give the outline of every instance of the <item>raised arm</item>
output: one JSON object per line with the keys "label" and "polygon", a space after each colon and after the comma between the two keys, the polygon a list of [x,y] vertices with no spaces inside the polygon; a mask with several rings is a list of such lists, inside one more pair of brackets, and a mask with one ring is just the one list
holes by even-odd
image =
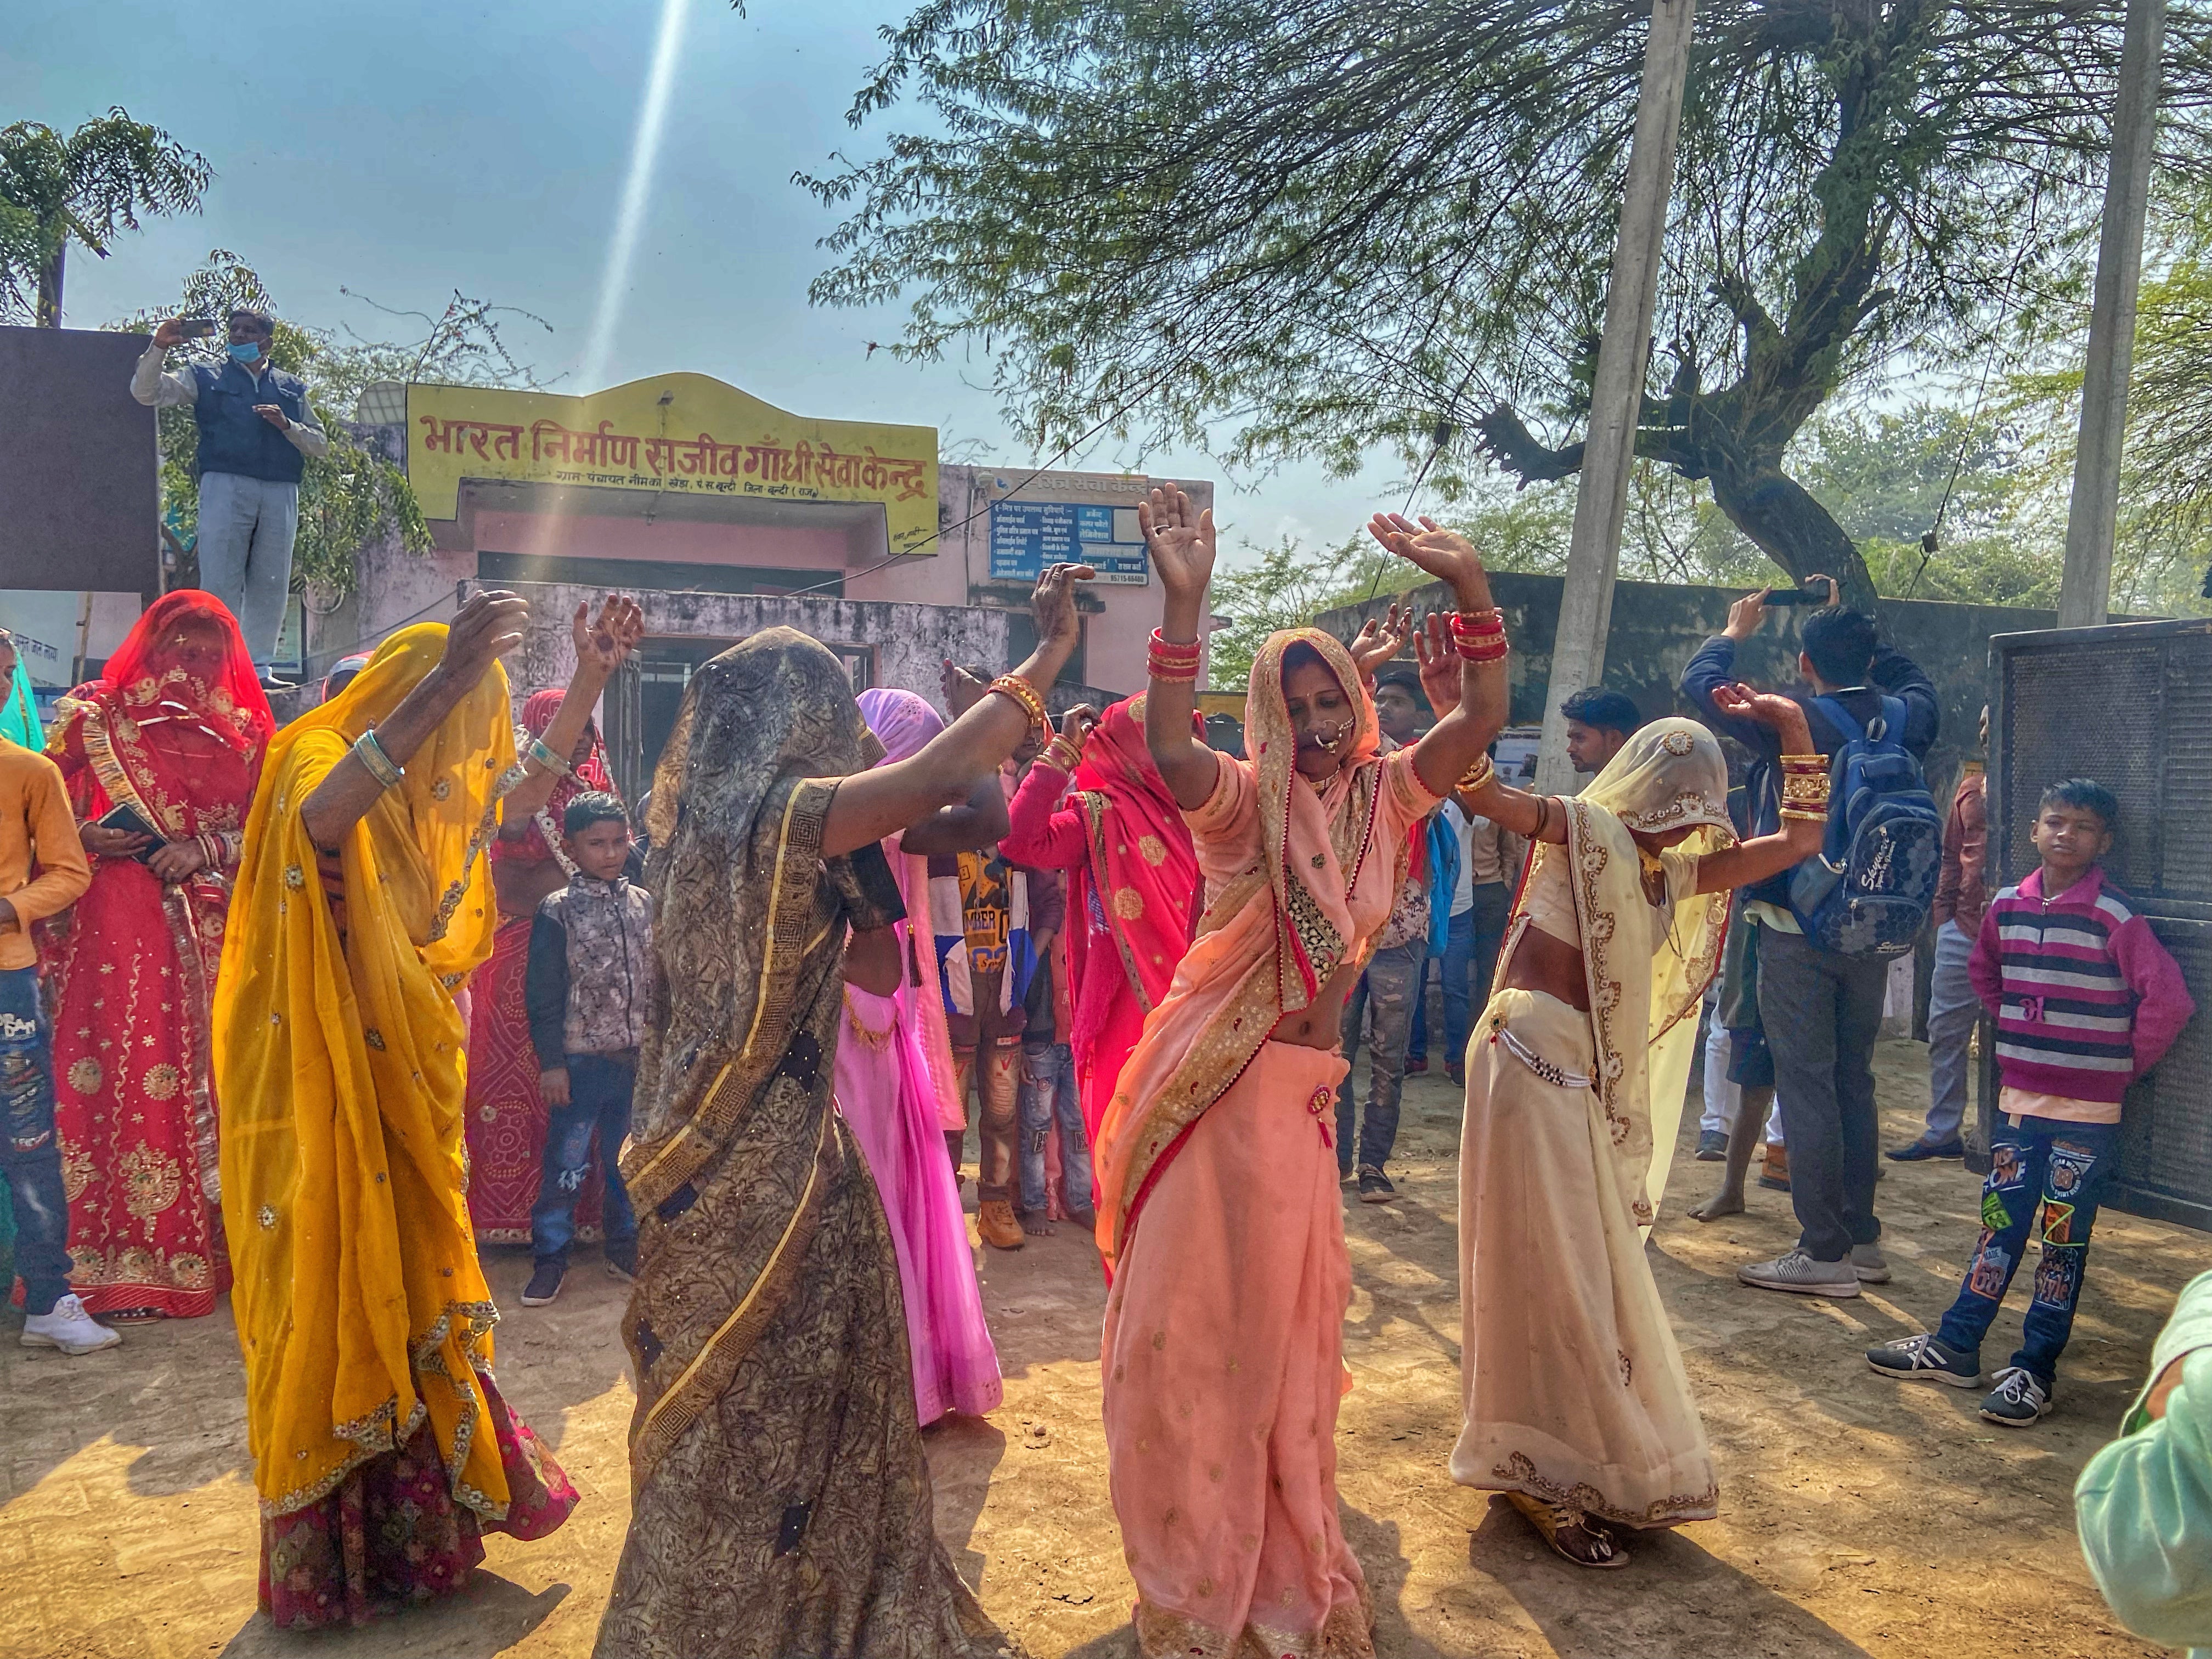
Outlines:
{"label": "raised arm", "polygon": [[[1435,795],[1444,796],[1483,756],[1505,725],[1510,702],[1502,633],[1497,648],[1476,647],[1477,656],[1462,658],[1458,702],[1413,747],[1413,766],[1422,782]],[[1401,515],[1377,514],[1368,528],[1377,541],[1395,555],[1410,562],[1453,590],[1461,617],[1487,622],[1497,615],[1480,557],[1471,543],[1427,519],[1410,520]]]}
{"label": "raised arm", "polygon": [[1137,509],[1165,596],[1146,699],[1146,744],[1172,796],[1184,811],[1195,811],[1211,797],[1220,775],[1218,758],[1193,735],[1197,654],[1206,598],[1216,557],[1216,535],[1211,509],[1197,513],[1184,491],[1172,483],[1155,488]]}
{"label": "raised arm", "polygon": [[994,769],[976,781],[966,802],[945,807],[906,829],[900,838],[902,853],[926,856],[979,848],[1003,840],[1009,828],[1009,811],[998,773]]}
{"label": "raised arm", "polygon": [[[1790,869],[1822,850],[1826,825],[1825,809],[1816,817],[1783,816],[1778,833],[1745,841],[1733,848],[1705,855],[1699,860],[1697,891],[1711,894],[1754,884]],[[1784,757],[1809,756],[1813,751],[1809,731],[1802,707],[1790,698],[1753,691],[1747,684],[1716,687],[1711,695],[1716,707],[1733,720],[1748,721],[1765,729]]]}
{"label": "raised arm", "polygon": [[[441,659],[373,731],[376,744],[392,765],[402,768],[483,678],[495,662],[520,644],[529,610],[526,602],[511,592],[488,590],[473,596],[454,617]],[[336,848],[345,834],[382,796],[388,786],[378,779],[356,748],[341,759],[301,805],[301,822],[317,847]]]}
{"label": "raised arm", "polygon": [[[823,827],[823,855],[840,855],[904,829],[938,810],[969,799],[981,781],[996,790],[995,769],[1012,753],[1032,724],[1032,711],[1010,694],[986,695],[917,753],[908,758],[845,778],[838,786]],[[1056,681],[1080,639],[1073,583],[1093,576],[1091,567],[1054,564],[1041,576],[1033,598],[1037,646],[1013,677],[1027,683],[1041,714],[1044,690]]]}
{"label": "raised arm", "polygon": [[1087,855],[1087,837],[1082,814],[1073,807],[1060,806],[1083,744],[1098,714],[1087,705],[1079,705],[1063,716],[1059,737],[1048,745],[1021,782],[1010,805],[1008,831],[1000,839],[1001,853],[1012,861],[1038,870],[1064,870],[1081,866]]}
{"label": "raised arm", "polygon": [[538,744],[558,763],[550,766],[532,745],[523,757],[538,761],[502,803],[502,824],[522,829],[547,802],[571,763],[571,757],[604,688],[643,635],[642,611],[634,599],[614,595],[603,600],[596,621],[590,619],[587,604],[579,603],[571,622],[576,665],[559,709]]}

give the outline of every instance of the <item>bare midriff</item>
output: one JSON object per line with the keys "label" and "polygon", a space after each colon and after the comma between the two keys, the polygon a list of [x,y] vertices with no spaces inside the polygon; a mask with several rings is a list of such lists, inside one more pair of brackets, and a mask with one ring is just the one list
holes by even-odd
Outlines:
{"label": "bare midriff", "polygon": [[1524,928],[1507,968],[1504,983],[1509,988],[1541,993],[1586,1013],[1589,1009],[1585,965],[1580,948],[1532,925]]}
{"label": "bare midriff", "polygon": [[1340,963],[1306,1008],[1284,1014],[1270,1033],[1269,1041],[1323,1050],[1334,1050],[1339,1046],[1343,1009],[1361,969],[1360,963],[1348,960]]}

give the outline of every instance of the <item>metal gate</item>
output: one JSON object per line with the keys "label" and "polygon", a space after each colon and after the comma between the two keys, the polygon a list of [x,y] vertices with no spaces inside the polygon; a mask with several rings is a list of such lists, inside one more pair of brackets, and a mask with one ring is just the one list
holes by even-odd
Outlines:
{"label": "metal gate", "polygon": [[[2200,1010],[2164,1062],[2130,1092],[2124,1109],[2121,1164],[2106,1205],[2130,1212],[2212,1231],[2212,621],[2185,621],[1998,635],[1990,644],[1995,684],[1988,783],[1991,891],[2016,884],[2038,866],[2027,834],[2043,788],[2060,778],[2090,777],[2118,797],[2122,817],[2106,868],[2177,960]],[[1984,1113],[1994,1109],[1993,1049],[1984,1024]]]}

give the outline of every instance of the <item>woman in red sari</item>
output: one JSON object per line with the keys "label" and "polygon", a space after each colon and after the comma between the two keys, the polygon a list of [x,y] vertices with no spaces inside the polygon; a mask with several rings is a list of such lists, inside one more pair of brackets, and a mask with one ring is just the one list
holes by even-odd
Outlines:
{"label": "woman in red sari", "polygon": [[[615,792],[596,722],[587,722],[570,756],[571,771],[558,782],[549,802],[534,814],[502,826],[490,854],[500,921],[492,956],[471,982],[466,1137],[470,1164],[469,1207],[478,1243],[528,1243],[531,1210],[537,1198],[549,1114],[538,1089],[539,1064],[529,1039],[525,1003],[525,974],[532,919],[542,899],[566,884],[574,868],[562,848],[561,820],[568,801],[584,791]],[[543,738],[562,706],[563,692],[548,688],[526,698],[517,737],[519,749]],[[580,1197],[576,1219],[586,1237],[597,1236],[601,1182],[595,1170]]]}
{"label": "woman in red sari", "polygon": [[[54,979],[57,1119],[69,1203],[72,1285],[89,1312],[119,1318],[206,1316],[230,1282],[219,1212],[216,1111],[210,1080],[210,1005],[244,823],[275,721],[234,617],[210,593],[180,589],[148,609],[100,678],[64,698],[47,750],[62,772],[94,870],[92,885],[72,909],[44,926],[42,952]],[[125,808],[162,837],[100,826],[98,819]]]}
{"label": "woman in red sari", "polygon": [[1071,871],[1066,940],[1073,1014],[1070,1043],[1087,1138],[1095,1142],[1101,1118],[1149,1013],[1162,1001],[1191,939],[1200,888],[1191,833],[1146,747],[1144,696],[1110,704],[1102,718],[1082,708],[1065,716],[1060,733],[1030,768],[1010,807],[1011,829],[1000,847],[1007,859],[1034,868]]}

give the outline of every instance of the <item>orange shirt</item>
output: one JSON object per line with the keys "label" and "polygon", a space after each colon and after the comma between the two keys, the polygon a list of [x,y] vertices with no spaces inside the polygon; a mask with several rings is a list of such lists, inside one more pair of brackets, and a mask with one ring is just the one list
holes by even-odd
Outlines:
{"label": "orange shirt", "polygon": [[52,760],[0,737],[0,897],[5,897],[15,911],[15,923],[0,929],[0,970],[34,967],[40,960],[29,925],[67,908],[90,885],[91,873],[59,770]]}

